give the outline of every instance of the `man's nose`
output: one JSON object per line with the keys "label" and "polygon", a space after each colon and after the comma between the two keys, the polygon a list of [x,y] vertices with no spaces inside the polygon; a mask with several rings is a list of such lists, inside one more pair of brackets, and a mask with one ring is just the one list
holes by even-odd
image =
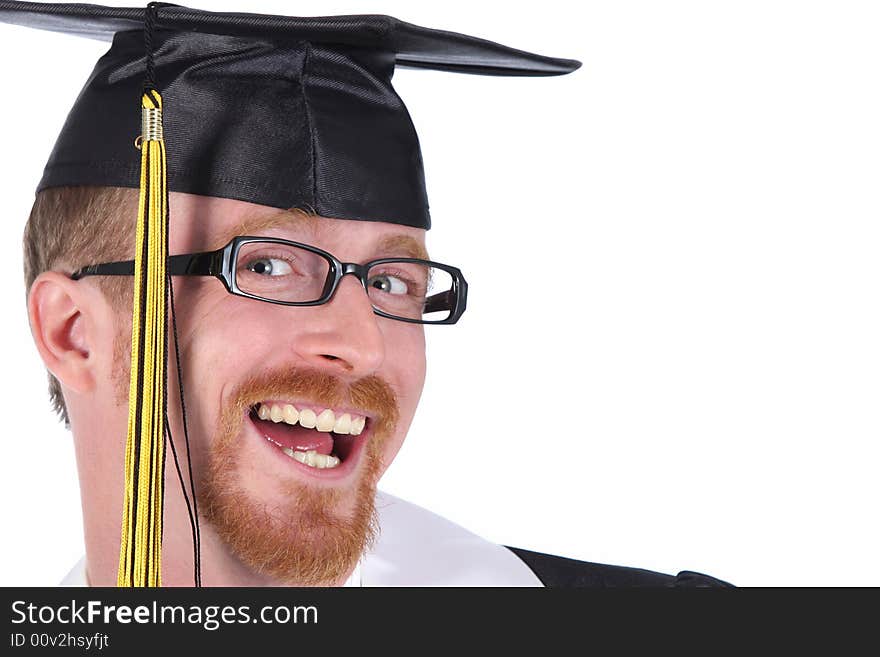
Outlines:
{"label": "man's nose", "polygon": [[384,337],[378,322],[379,316],[374,314],[371,302],[363,286],[357,278],[349,275],[343,277],[330,301],[320,306],[297,308],[297,321],[301,321],[294,347],[300,357],[309,364],[321,369],[329,370],[338,375],[358,378],[372,374],[379,369],[385,358],[385,346]]}

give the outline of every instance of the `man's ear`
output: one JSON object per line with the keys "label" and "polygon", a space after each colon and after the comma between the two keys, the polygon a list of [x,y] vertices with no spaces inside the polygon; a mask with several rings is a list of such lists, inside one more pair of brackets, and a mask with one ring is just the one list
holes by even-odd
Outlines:
{"label": "man's ear", "polygon": [[62,273],[49,271],[40,274],[33,283],[28,296],[28,312],[32,334],[38,351],[48,370],[67,388],[81,393],[94,389],[99,373],[93,353],[99,339],[97,327],[109,320],[103,295],[93,286],[71,279]]}

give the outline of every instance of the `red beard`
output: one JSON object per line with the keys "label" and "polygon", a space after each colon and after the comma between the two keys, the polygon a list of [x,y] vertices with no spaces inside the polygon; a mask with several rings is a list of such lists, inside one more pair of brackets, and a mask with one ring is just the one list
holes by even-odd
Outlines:
{"label": "red beard", "polygon": [[[374,501],[378,479],[383,469],[382,448],[396,427],[398,415],[397,399],[388,384],[374,376],[366,377],[349,386],[330,375],[312,370],[286,370],[280,373],[269,372],[250,379],[238,386],[223,409],[203,479],[197,489],[200,512],[212,525],[234,555],[255,572],[286,584],[302,586],[338,585],[373,542],[379,528]],[[280,495],[269,500],[255,499],[240,463],[242,430],[250,408],[265,399],[299,399],[330,407],[350,406],[363,410],[374,418],[371,434],[360,457],[357,477],[352,484],[333,488],[312,486],[293,479],[279,482]]]}

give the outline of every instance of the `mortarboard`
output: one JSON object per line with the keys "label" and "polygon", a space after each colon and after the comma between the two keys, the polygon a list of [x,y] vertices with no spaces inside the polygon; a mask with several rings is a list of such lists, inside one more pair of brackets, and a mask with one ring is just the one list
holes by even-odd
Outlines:
{"label": "mortarboard", "polygon": [[[173,6],[157,8],[152,48],[155,79],[168,106],[163,118],[168,150],[169,190],[237,199],[280,208],[309,207],[322,216],[390,222],[428,229],[430,221],[418,140],[404,104],[390,85],[395,65],[490,75],[560,75],[577,69],[579,62],[526,53],[473,37],[420,27],[383,15],[308,18],[214,13]],[[140,116],[130,108],[139,97],[145,79],[144,9],[66,4],[0,2],[1,21],[111,41],[113,46],[98,62],[68,118],[37,189],[68,185],[139,186],[139,165],[132,157],[132,139],[141,133]]]}
{"label": "mortarboard", "polygon": [[420,27],[381,14],[306,18],[234,13],[214,13],[155,2],[145,9],[0,1],[0,21],[113,42],[109,50],[98,62],[66,120],[37,189],[84,185],[140,188],[136,253],[129,428],[126,449],[126,488],[118,583],[122,585],[159,585],[166,411],[168,191],[236,199],[279,208],[307,208],[319,215],[344,219],[388,222],[428,229],[430,219],[418,138],[404,104],[390,84],[396,66],[490,75],[541,76],[566,74],[579,67],[578,61],[539,56],[466,35]]}

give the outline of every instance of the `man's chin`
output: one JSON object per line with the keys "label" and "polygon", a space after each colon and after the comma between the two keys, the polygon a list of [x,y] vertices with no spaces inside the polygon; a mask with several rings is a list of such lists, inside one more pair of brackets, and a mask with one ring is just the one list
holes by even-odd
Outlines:
{"label": "man's chin", "polygon": [[378,519],[375,506],[375,482],[363,472],[357,486],[341,488],[321,486],[289,480],[280,485],[284,492],[272,501],[258,498],[242,484],[241,473],[212,468],[211,476],[201,485],[199,493],[199,509],[234,556],[256,574],[282,584],[301,586],[327,586],[340,585],[372,543],[378,531]]}
{"label": "man's chin", "polygon": [[[304,586],[341,585],[378,533],[378,519],[375,508],[376,485],[383,469],[382,452],[397,423],[397,402],[389,386],[376,377],[365,377],[347,388],[334,378],[314,371],[270,372],[242,383],[224,406],[198,489],[199,510],[234,556],[255,574],[274,583]],[[253,409],[264,401],[278,399],[317,399],[328,408],[363,408],[363,415],[377,420],[361,426],[362,431],[338,453],[342,464],[334,470],[316,470],[286,455],[277,443],[291,435],[275,436],[270,429],[258,430]]]}
{"label": "man's chin", "polygon": [[364,477],[356,488],[342,490],[292,482],[285,483],[286,494],[282,500],[268,501],[257,499],[246,489],[237,483],[221,483],[241,481],[234,473],[218,473],[201,487],[199,504],[204,516],[233,555],[256,574],[274,580],[279,584],[306,586],[339,586],[366,550],[372,545],[378,530],[378,518],[375,508],[375,484]]}
{"label": "man's chin", "polygon": [[[275,468],[256,477],[250,450],[233,447],[237,441],[224,441],[213,455],[204,480],[199,488],[199,510],[234,556],[256,574],[280,584],[303,586],[340,586],[365,551],[370,548],[378,532],[378,518],[375,508],[376,485],[381,468],[377,445],[368,445],[361,456],[363,461],[348,481],[332,485],[310,481],[291,471],[280,476]],[[274,479],[269,486],[266,478]]]}

